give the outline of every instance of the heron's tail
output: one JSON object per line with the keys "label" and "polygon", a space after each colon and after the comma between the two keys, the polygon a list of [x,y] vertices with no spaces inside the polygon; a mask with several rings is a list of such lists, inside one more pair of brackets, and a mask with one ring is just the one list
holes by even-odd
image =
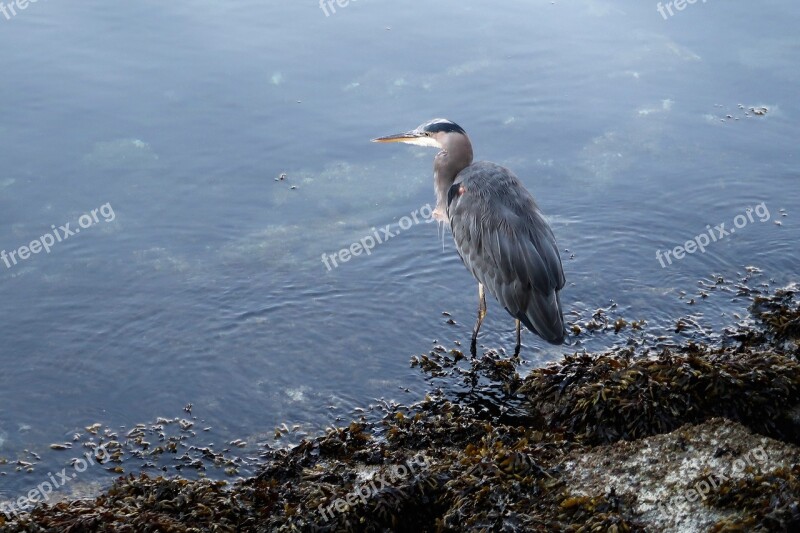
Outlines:
{"label": "heron's tail", "polygon": [[516,317],[530,330],[538,335],[551,344],[563,344],[566,334],[560,298],[560,291],[554,290],[548,294],[536,293],[532,296],[527,309],[524,313],[520,312]]}

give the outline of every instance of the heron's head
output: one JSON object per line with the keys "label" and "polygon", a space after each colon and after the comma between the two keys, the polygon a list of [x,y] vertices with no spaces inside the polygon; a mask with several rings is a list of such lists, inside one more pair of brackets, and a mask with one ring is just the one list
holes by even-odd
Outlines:
{"label": "heron's head", "polygon": [[372,140],[372,142],[385,143],[395,143],[397,142],[421,146],[434,147],[442,149],[451,144],[448,141],[458,138],[467,139],[466,131],[457,124],[447,119],[437,118],[423,124],[411,131],[404,133],[380,137]]}

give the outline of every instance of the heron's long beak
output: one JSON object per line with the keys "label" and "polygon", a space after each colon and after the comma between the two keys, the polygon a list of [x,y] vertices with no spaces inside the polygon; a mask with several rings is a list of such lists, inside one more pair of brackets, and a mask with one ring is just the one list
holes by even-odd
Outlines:
{"label": "heron's long beak", "polygon": [[386,136],[373,139],[371,142],[381,143],[412,142],[416,139],[424,136],[423,134],[412,131],[404,133]]}

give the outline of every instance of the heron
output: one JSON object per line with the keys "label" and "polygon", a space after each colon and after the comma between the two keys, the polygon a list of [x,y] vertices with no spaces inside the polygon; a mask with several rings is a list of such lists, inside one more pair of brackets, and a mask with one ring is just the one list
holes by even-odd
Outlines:
{"label": "heron", "polygon": [[439,118],[425,123],[408,132],[372,139],[378,143],[399,143],[438,148],[433,167],[436,204],[433,214],[435,219],[449,224],[459,257],[478,282],[478,316],[471,337],[471,355],[475,357],[478,334],[487,312],[485,293],[486,289],[515,319],[516,329],[515,357],[519,356],[521,345],[521,324],[551,344],[563,344],[565,332],[560,293],[566,283],[559,252],[553,232],[533,197],[512,171],[495,163],[484,161],[473,162],[472,144],[464,129],[450,120]]}

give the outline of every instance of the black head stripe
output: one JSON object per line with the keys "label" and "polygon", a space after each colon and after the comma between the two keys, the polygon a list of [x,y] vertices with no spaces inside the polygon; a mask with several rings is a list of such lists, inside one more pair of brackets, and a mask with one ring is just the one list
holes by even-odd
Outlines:
{"label": "black head stripe", "polygon": [[458,125],[452,122],[446,121],[448,122],[437,122],[431,123],[425,126],[424,130],[430,133],[447,132],[466,134],[465,130]]}

